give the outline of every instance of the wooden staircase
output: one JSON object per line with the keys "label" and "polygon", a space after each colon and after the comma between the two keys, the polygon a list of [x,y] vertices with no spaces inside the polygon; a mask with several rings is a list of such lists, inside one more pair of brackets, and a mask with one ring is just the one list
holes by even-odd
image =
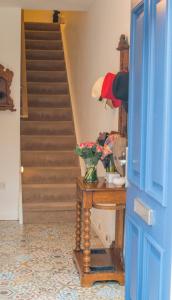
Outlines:
{"label": "wooden staircase", "polygon": [[27,74],[27,81],[28,103],[29,114],[28,119],[21,120],[21,161],[25,171],[22,175],[23,207],[24,223],[40,223],[55,222],[60,218],[67,217],[71,218],[75,208],[75,179],[80,173],[77,157],[74,152],[76,141],[67,78],[60,28],[57,24],[35,23],[25,23],[26,66]]}

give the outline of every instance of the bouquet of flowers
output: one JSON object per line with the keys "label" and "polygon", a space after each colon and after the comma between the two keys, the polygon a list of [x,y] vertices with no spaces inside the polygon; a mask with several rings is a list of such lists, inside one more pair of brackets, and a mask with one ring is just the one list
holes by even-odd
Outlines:
{"label": "bouquet of flowers", "polygon": [[86,166],[86,172],[84,177],[84,181],[87,182],[91,183],[92,182],[97,182],[98,178],[97,177],[97,171],[96,167],[98,162],[102,156],[103,150],[103,148],[95,142],[85,142],[76,146],[76,154],[77,154],[84,159]]}
{"label": "bouquet of flowers", "polygon": [[106,172],[115,172],[116,170],[113,157],[113,146],[117,137],[120,135],[117,133],[100,132],[97,140],[98,144],[102,146],[103,148],[102,157],[101,155],[101,160],[105,169],[106,169]]}

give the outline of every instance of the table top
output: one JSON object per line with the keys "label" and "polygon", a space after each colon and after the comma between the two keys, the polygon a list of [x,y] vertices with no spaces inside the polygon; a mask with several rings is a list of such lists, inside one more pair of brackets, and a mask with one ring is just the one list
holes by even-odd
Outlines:
{"label": "table top", "polygon": [[120,187],[116,187],[114,184],[106,182],[104,177],[99,177],[97,183],[86,183],[83,181],[83,177],[78,177],[77,179],[77,183],[79,187],[82,191],[108,191],[126,191],[126,190],[125,186]]}

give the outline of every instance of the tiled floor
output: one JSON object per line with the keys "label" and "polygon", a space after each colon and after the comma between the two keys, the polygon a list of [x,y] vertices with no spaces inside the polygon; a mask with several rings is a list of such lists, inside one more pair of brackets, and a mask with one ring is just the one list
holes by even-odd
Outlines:
{"label": "tiled floor", "polygon": [[[72,260],[72,250],[74,247],[74,223],[63,224],[62,222],[58,224],[38,225],[29,225],[21,226],[16,222],[0,222],[0,223],[0,300],[12,299],[13,300],[101,300],[124,300],[124,288],[113,282],[109,283],[99,283],[95,284],[90,288],[81,288],[78,274]],[[93,242],[97,247],[100,243],[97,237],[93,233]]]}

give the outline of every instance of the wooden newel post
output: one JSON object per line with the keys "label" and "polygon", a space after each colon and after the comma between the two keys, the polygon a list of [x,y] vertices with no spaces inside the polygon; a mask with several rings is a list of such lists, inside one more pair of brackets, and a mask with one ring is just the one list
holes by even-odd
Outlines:
{"label": "wooden newel post", "polygon": [[[129,46],[127,37],[123,34],[120,36],[120,40],[118,45],[117,50],[120,51],[120,71],[128,71],[129,61]],[[119,109],[119,117],[118,126],[118,130],[122,136],[127,136],[127,113],[123,106],[122,105]]]}

